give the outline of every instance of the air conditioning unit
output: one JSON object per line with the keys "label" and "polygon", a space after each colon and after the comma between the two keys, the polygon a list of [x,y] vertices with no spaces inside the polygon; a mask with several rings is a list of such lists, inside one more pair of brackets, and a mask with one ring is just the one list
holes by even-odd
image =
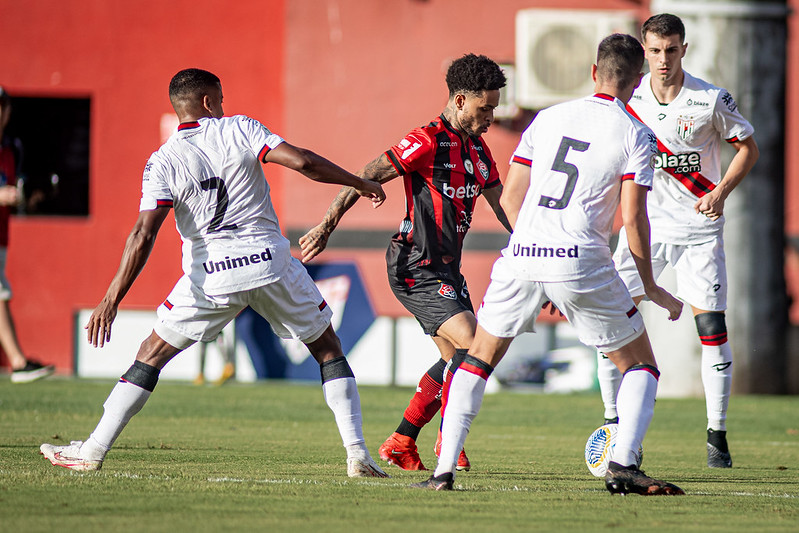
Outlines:
{"label": "air conditioning unit", "polygon": [[638,23],[634,12],[601,10],[565,10],[525,9],[516,14],[516,105],[529,109],[541,109],[551,105],[590,94],[595,86],[591,78],[591,65],[595,63],[597,48],[603,38],[613,33],[626,33],[638,36]]}

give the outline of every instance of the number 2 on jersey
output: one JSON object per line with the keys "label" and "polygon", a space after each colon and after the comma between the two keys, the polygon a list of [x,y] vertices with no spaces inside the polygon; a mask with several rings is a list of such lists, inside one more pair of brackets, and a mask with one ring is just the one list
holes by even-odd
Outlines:
{"label": "number 2 on jersey", "polygon": [[542,195],[538,205],[552,209],[563,209],[567,206],[574,191],[575,186],[579,173],[578,169],[575,165],[564,161],[570,148],[582,152],[586,151],[590,144],[586,142],[567,137],[563,137],[551,169],[555,171],[565,173],[567,177],[566,183],[562,197],[558,199]]}
{"label": "number 2 on jersey", "polygon": [[223,180],[218,177],[213,177],[201,181],[200,184],[203,190],[207,191],[216,189],[216,207],[214,215],[208,228],[208,233],[212,233],[225,230],[237,229],[237,224],[232,224],[222,225],[223,220],[228,206],[228,198],[227,189]]}

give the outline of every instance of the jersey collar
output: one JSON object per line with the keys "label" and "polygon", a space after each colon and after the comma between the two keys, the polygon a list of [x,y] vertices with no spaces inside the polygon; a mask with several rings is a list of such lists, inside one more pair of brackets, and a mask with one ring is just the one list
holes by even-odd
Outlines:
{"label": "jersey collar", "polygon": [[192,122],[187,122],[179,124],[177,129],[179,130],[177,131],[183,131],[183,130],[196,128],[200,126],[200,123],[197,121],[190,121]]}

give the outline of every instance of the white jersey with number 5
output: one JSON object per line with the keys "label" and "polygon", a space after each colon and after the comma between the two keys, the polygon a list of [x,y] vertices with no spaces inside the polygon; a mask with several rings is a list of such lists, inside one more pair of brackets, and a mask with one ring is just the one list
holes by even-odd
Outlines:
{"label": "white jersey with number 5", "polygon": [[742,117],[732,96],[726,91],[684,72],[685,77],[682,89],[674,100],[668,104],[661,104],[652,92],[650,73],[644,77],[629,103],[634,113],[653,130],[660,142],[652,191],[647,198],[653,242],[677,244],[696,244],[709,241],[722,231],[724,222],[723,217],[715,221],[695,212],[694,206],[699,198],[714,188],[721,181],[720,138],[732,142],[748,138],[755,131],[750,123]]}
{"label": "white jersey with number 5", "polygon": [[609,243],[614,218],[619,201],[622,181],[630,179],[644,187],[651,187],[656,144],[654,136],[650,129],[629,114],[621,101],[606,95],[596,95],[554,106],[540,112],[524,133],[511,161],[531,166],[531,180],[509,243],[496,264],[492,276],[503,275],[534,281],[563,281],[579,279],[598,269],[612,264]]}
{"label": "white jersey with number 5", "polygon": [[194,284],[210,295],[220,295],[249,289],[267,284],[279,279],[291,259],[289,242],[281,233],[261,164],[267,152],[282,143],[283,139],[254,119],[240,115],[221,119],[203,118],[196,122],[183,123],[159,150],[152,154],[144,170],[140,211],[151,210],[159,206],[173,206],[177,229],[183,241],[183,271]]}

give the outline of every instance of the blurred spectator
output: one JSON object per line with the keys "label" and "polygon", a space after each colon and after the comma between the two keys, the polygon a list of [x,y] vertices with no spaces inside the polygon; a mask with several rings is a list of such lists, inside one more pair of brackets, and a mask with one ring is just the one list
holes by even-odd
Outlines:
{"label": "blurred spectator", "polygon": [[6,91],[0,85],[0,345],[8,358],[12,368],[11,381],[15,383],[27,383],[53,374],[54,366],[41,364],[26,357],[19,344],[9,305],[11,290],[5,274],[5,269],[9,232],[9,220],[11,210],[21,203],[21,195],[18,189],[17,178],[21,153],[19,141],[4,137],[4,132],[10,118],[11,110],[11,100]]}

